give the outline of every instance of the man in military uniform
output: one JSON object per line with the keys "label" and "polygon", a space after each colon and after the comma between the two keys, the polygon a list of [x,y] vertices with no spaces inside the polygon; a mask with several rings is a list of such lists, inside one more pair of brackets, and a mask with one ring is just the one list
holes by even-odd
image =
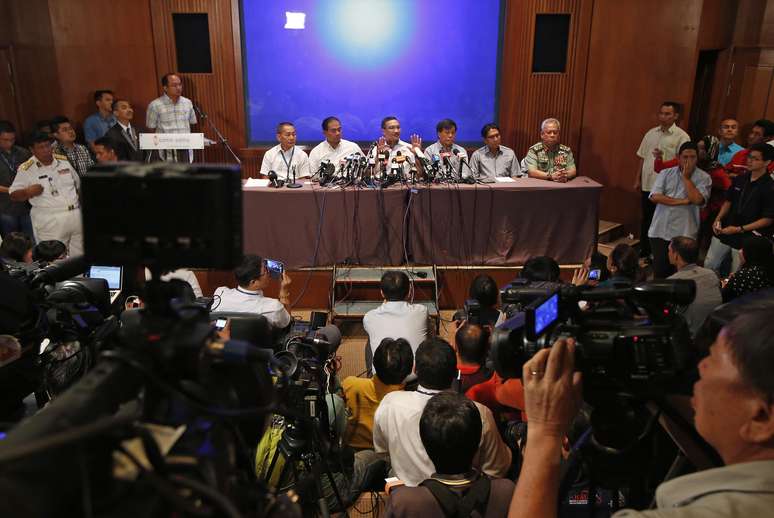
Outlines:
{"label": "man in military uniform", "polygon": [[80,178],[65,156],[53,153],[49,136],[43,133],[37,133],[31,138],[30,149],[34,156],[19,166],[17,174],[9,190],[11,200],[18,202],[28,201],[31,205],[31,218],[35,238],[38,242],[46,240],[60,240],[68,247],[68,255],[74,256],[83,254],[83,241],[81,215],[79,200]]}
{"label": "man in military uniform", "polygon": [[543,121],[541,125],[541,142],[536,144],[529,148],[525,161],[529,177],[564,183],[573,179],[577,174],[572,152],[569,147],[560,143],[560,122],[556,119],[550,118]]}

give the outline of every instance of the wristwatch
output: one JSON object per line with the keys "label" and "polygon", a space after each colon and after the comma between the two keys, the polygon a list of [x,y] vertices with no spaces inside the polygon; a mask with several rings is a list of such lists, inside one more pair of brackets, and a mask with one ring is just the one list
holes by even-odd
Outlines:
{"label": "wristwatch", "polygon": [[553,181],[553,173],[554,172],[550,171],[548,172],[547,173],[547,178],[549,181]]}

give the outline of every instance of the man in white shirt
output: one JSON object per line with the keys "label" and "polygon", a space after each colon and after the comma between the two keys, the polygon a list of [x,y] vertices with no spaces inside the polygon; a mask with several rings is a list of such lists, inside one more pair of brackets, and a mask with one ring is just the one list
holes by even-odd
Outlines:
{"label": "man in white shirt", "polygon": [[[168,281],[174,279],[184,281],[190,285],[196,298],[203,297],[203,293],[197,278],[193,271],[183,268],[178,269],[166,272],[161,277],[161,281]],[[151,278],[151,273],[149,269],[145,267],[145,278],[148,282]]]}
{"label": "man in white shirt", "polygon": [[650,201],[650,191],[657,178],[654,168],[655,157],[653,151],[657,149],[662,152],[662,161],[668,161],[675,158],[681,145],[690,140],[688,134],[676,125],[681,113],[681,104],[671,101],[664,101],[658,113],[659,126],[652,128],[645,134],[637,151],[639,159],[634,187],[635,191],[641,191],[641,207],[642,213],[640,235],[640,256],[649,257],[651,253],[650,244],[646,238],[656,206]]}
{"label": "man in white shirt", "polygon": [[[376,160],[378,174],[391,169],[394,163],[401,171],[404,176],[408,176],[414,161],[412,146],[408,143],[400,139],[401,131],[400,121],[394,116],[388,116],[382,119],[381,126],[383,134],[377,141],[375,146],[368,155],[369,160]],[[413,145],[417,137],[415,136],[411,138]],[[421,145],[421,139],[418,144]]]}
{"label": "man in white shirt", "polygon": [[410,288],[410,282],[408,277],[404,272],[394,271],[389,271],[384,273],[381,279],[381,291],[384,301],[381,306],[366,313],[363,319],[363,326],[369,337],[369,342],[372,354],[373,354],[384,338],[404,338],[410,343],[413,354],[427,336],[428,311],[424,305],[407,303],[406,299]]}
{"label": "man in white shirt", "polygon": [[[435,394],[450,389],[457,372],[455,352],[449,344],[442,339],[436,337],[424,341],[417,350],[415,370],[420,384],[416,391],[395,391],[384,396],[375,413],[373,435],[375,452],[380,453],[389,452],[392,469],[397,477],[408,486],[417,486],[436,471],[425,449],[420,436],[419,422],[425,405]],[[482,419],[482,431],[478,451],[472,464],[488,475],[497,477],[505,475],[511,463],[511,452],[500,436],[491,410],[475,402]]]}
{"label": "man in white shirt", "polygon": [[260,175],[267,176],[273,170],[279,179],[292,179],[294,170],[296,178],[310,177],[311,173],[308,156],[302,148],[296,145],[297,137],[295,126],[290,122],[280,122],[277,127],[277,139],[279,144],[268,150],[264,155],[260,171]]}
{"label": "man in white shirt", "polygon": [[362,155],[364,154],[358,145],[342,138],[342,125],[338,118],[332,116],[324,119],[322,123],[322,128],[325,140],[312,149],[309,155],[309,162],[311,174],[315,174],[319,169],[320,165],[323,160],[327,160],[337,168],[340,161],[353,154]]}
{"label": "man in white shirt", "polygon": [[263,315],[275,328],[285,328],[290,322],[291,318],[288,310],[290,303],[289,287],[291,280],[287,273],[283,272],[280,287],[279,300],[263,296],[263,289],[269,286],[271,279],[262,258],[256,255],[246,255],[241,263],[234,271],[238,286],[237,288],[220,287],[215,290],[212,312],[229,312],[252,313]]}

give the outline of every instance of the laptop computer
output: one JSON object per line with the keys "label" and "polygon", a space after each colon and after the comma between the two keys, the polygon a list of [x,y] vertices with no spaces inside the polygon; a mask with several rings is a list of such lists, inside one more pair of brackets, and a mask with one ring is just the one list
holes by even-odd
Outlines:
{"label": "laptop computer", "polygon": [[90,267],[88,275],[91,278],[99,278],[104,279],[107,281],[110,294],[110,301],[112,305],[121,292],[122,287],[123,273],[121,266],[106,266],[96,265]]}

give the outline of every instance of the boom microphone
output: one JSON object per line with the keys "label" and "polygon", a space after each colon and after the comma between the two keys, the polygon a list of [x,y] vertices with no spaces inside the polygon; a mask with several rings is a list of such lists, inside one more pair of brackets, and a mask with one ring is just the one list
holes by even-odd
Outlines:
{"label": "boom microphone", "polygon": [[48,266],[36,274],[31,283],[34,288],[46,284],[53,284],[58,282],[62,282],[76,276],[84,274],[88,268],[88,264],[84,256],[76,256],[64,260],[58,261]]}

